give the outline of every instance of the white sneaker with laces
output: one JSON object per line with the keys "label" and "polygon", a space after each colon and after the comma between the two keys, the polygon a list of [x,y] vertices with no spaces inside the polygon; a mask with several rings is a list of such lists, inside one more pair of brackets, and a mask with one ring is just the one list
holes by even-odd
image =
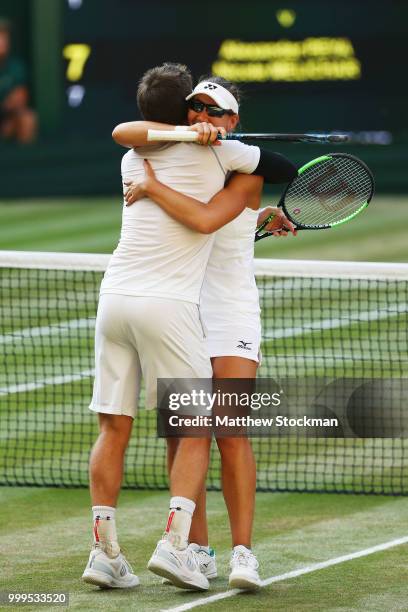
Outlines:
{"label": "white sneaker with laces", "polygon": [[94,545],[91,551],[88,563],[81,578],[86,582],[104,588],[131,588],[139,585],[139,578],[134,574],[132,569],[125,557],[121,552],[114,558],[110,558],[99,545]]}
{"label": "white sneaker with laces", "polygon": [[157,547],[147,565],[148,569],[154,573],[167,579],[174,585],[180,588],[191,590],[208,590],[209,586],[208,579],[201,573],[197,554],[189,547],[183,550],[176,549],[168,540],[164,539],[158,542]]}
{"label": "white sneaker with laces", "polygon": [[251,550],[242,545],[234,546],[230,562],[231,572],[229,578],[229,586],[232,588],[236,588],[250,590],[258,589],[261,585],[261,581],[258,572],[259,565],[255,556]]}
{"label": "white sneaker with laces", "polygon": [[[216,557],[214,549],[210,548],[209,552],[204,548],[199,545],[194,543],[190,543],[189,548],[195,552],[198,558],[200,570],[203,575],[207,577],[208,580],[214,579],[218,576],[217,572]],[[166,578],[163,577],[162,584],[172,584],[172,582]]]}
{"label": "white sneaker with laces", "polygon": [[207,578],[209,580],[217,578],[217,571],[216,558],[214,549],[210,548],[208,552],[199,545],[194,543],[190,543],[189,548],[195,552],[198,557],[199,562],[200,570]]}

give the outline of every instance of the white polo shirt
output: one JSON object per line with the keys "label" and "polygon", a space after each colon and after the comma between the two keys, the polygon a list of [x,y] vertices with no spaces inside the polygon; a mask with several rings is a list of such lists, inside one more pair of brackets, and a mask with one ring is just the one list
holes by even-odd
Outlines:
{"label": "white polo shirt", "polygon": [[220,338],[228,334],[230,329],[239,327],[259,329],[259,321],[260,309],[258,292],[254,274],[254,237],[259,211],[245,208],[241,214],[216,232],[213,246],[208,262],[201,294],[200,307],[208,335],[215,338]]}
{"label": "white polo shirt", "polygon": [[[101,294],[108,293],[141,296],[160,297],[198,303],[205,272],[215,235],[205,235],[189,229],[173,219],[158,206],[147,198],[143,198],[129,207],[123,206],[122,225],[120,241],[112,256],[101,285]],[[259,162],[260,152],[259,147],[249,146],[237,141],[227,141],[214,149],[191,143],[181,143],[149,146],[128,151],[122,158],[122,178],[124,182],[142,180],[144,175],[143,159],[149,160],[156,174],[157,179],[175,190],[207,203],[217,192],[224,188],[225,172],[235,171],[250,174],[255,170]]]}

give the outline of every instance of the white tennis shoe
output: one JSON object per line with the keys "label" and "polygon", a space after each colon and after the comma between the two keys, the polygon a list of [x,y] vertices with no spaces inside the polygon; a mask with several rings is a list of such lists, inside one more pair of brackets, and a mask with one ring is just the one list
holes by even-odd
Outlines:
{"label": "white tennis shoe", "polygon": [[126,559],[124,555],[120,552],[116,558],[109,558],[99,545],[94,545],[91,551],[88,563],[81,578],[87,583],[95,585],[104,588],[131,588],[139,585],[139,578],[133,572],[132,568]]}
{"label": "white tennis shoe", "polygon": [[189,547],[183,550],[176,549],[168,540],[164,539],[159,541],[155,550],[147,566],[150,571],[169,580],[174,585],[183,589],[204,591],[209,589],[209,583],[207,577],[201,574],[199,560],[196,552]]}
{"label": "white tennis shoe", "polygon": [[[214,579],[218,576],[217,571],[216,558],[214,549],[210,548],[209,552],[205,549],[204,549],[199,545],[194,543],[190,543],[189,548],[195,552],[198,558],[200,570],[203,575],[206,576],[208,580]],[[172,582],[166,578],[163,577],[162,584],[172,584]]]}
{"label": "white tennis shoe", "polygon": [[190,543],[189,548],[195,552],[198,558],[200,570],[203,575],[209,580],[217,578],[217,571],[216,558],[214,549],[210,548],[208,552],[199,545],[194,543]]}
{"label": "white tennis shoe", "polygon": [[229,578],[229,586],[232,588],[236,588],[248,590],[254,590],[261,587],[261,580],[258,573],[259,564],[254,554],[247,547],[240,545],[234,547],[231,558],[230,564],[231,572]]}

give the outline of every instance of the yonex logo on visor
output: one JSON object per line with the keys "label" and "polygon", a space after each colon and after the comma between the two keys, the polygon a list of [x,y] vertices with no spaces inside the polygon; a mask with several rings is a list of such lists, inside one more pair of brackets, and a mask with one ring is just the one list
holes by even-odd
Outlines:
{"label": "yonex logo on visor", "polygon": [[225,110],[229,110],[238,115],[239,110],[239,106],[236,99],[226,88],[221,85],[210,82],[204,82],[199,83],[194,89],[193,92],[186,97],[186,101],[199,94],[205,94],[210,96],[219,107]]}

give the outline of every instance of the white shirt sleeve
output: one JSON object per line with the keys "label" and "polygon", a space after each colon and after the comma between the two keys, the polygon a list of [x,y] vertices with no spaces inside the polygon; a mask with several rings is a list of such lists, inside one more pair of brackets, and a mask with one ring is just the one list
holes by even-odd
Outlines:
{"label": "white shirt sleeve", "polygon": [[239,141],[231,141],[222,142],[220,147],[213,148],[226,173],[233,171],[248,174],[253,173],[259,163],[260,155],[260,149],[256,146],[247,145]]}

